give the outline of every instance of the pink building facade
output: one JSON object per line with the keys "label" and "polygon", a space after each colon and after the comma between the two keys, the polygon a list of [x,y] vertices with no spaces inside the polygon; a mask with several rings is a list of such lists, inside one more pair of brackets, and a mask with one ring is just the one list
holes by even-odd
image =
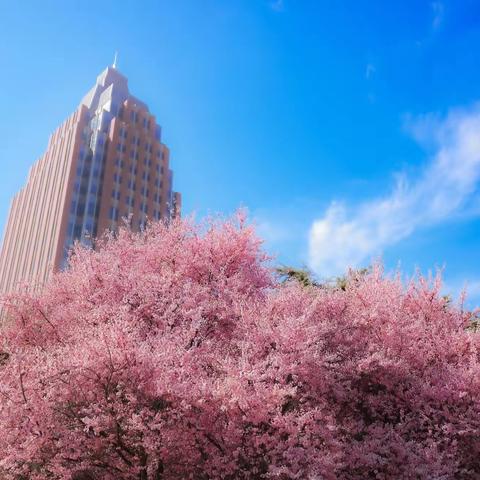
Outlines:
{"label": "pink building facade", "polygon": [[147,221],[163,220],[168,221],[180,214],[181,196],[172,190],[173,174],[169,166],[169,150],[161,141],[161,130],[147,106],[129,93],[127,79],[114,67],[108,67],[99,76],[95,85],[83,99],[79,107],[51,136],[46,152],[31,168],[26,184],[13,198],[5,230],[0,259],[0,293],[5,294],[14,291],[27,282],[34,289],[41,288],[53,271],[67,267],[68,252],[75,240],[92,247],[94,238],[109,230],[116,231],[125,216],[130,218],[132,230],[141,230]]}

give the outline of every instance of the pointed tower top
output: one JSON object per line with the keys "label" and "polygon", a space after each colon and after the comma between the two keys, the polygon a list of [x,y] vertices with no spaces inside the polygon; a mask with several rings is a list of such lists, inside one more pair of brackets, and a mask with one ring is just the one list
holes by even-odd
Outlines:
{"label": "pointed tower top", "polygon": [[114,62],[113,62],[112,66],[115,70],[117,67],[117,60],[118,52],[115,52],[114,58]]}

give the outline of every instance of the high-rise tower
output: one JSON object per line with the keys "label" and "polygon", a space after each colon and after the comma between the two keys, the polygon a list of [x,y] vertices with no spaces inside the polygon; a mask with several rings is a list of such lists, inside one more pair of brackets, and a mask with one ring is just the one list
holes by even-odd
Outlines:
{"label": "high-rise tower", "polygon": [[169,167],[169,150],[161,141],[161,129],[145,104],[130,94],[126,77],[119,72],[114,64],[99,75],[95,85],[82,100],[79,107],[51,136],[46,152],[31,168],[26,185],[14,196],[5,230],[0,260],[0,293],[12,292],[24,281],[40,288],[48,278],[53,270],[65,268],[68,251],[76,240],[92,246],[92,239],[107,230],[116,230],[123,217],[130,217],[133,230],[140,230],[147,220],[168,220],[180,214],[181,194],[172,191],[172,172]]}

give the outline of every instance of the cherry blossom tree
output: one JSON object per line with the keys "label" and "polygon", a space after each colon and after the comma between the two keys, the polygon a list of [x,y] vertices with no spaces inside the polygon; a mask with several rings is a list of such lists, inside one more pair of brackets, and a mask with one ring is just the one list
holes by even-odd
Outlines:
{"label": "cherry blossom tree", "polygon": [[0,471],[5,479],[139,480],[216,479],[480,479],[480,353],[478,332],[467,328],[472,314],[441,297],[439,279],[430,281],[420,278],[404,286],[399,277],[387,277],[377,265],[366,273],[351,272],[342,286],[323,287],[278,279],[253,231],[242,218],[197,225],[190,221],[176,221],[168,226],[156,222],[138,235],[123,229],[116,238],[105,239],[96,251],[75,248],[67,271],[57,274],[40,295],[24,294],[8,299],[11,319],[3,333],[0,361]]}

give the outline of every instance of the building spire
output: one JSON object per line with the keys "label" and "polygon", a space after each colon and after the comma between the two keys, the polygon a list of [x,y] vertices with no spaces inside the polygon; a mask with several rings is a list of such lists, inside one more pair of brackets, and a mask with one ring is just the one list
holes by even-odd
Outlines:
{"label": "building spire", "polygon": [[117,67],[117,60],[118,52],[116,51],[114,56],[114,60],[112,66],[115,70]]}

